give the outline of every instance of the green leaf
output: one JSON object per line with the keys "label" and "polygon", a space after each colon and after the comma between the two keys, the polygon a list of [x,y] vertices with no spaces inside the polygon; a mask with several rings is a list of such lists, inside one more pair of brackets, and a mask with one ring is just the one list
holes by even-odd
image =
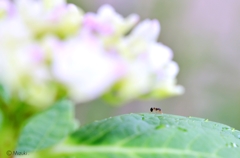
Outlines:
{"label": "green leaf", "polygon": [[45,151],[45,157],[52,157],[97,158],[168,158],[227,158],[240,158],[240,131],[235,130],[228,126],[203,119],[190,117],[191,118],[164,114],[127,114],[94,122],[81,128],[70,136],[68,140],[61,144],[52,148],[47,156]]}
{"label": "green leaf", "polygon": [[74,119],[74,107],[71,102],[64,100],[66,101],[60,101],[58,102],[48,110],[41,113],[31,119],[30,120],[23,129],[19,139],[18,144],[17,151],[30,152],[49,147],[59,142],[64,139],[67,135],[74,130],[74,125],[75,127],[76,123]]}

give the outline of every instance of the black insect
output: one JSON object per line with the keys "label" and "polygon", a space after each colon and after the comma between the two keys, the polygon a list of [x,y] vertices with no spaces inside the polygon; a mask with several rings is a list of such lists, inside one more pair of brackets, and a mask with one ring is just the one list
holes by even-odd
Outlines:
{"label": "black insect", "polygon": [[153,112],[162,114],[162,110],[159,108],[151,107],[150,110],[150,112]]}

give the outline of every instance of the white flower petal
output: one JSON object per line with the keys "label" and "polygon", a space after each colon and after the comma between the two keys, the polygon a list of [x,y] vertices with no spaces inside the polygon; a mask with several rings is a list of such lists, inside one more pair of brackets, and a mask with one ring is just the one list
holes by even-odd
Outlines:
{"label": "white flower petal", "polygon": [[160,43],[154,43],[150,45],[149,48],[147,55],[148,55],[149,65],[151,66],[152,70],[157,71],[162,69],[166,64],[172,60],[172,56],[173,56],[172,50],[168,47]]}
{"label": "white flower petal", "polygon": [[160,32],[160,23],[156,20],[144,20],[135,27],[132,33],[132,37],[133,36],[137,38],[142,38],[148,41],[153,41],[157,40],[158,37]]}
{"label": "white flower petal", "polygon": [[93,41],[76,40],[69,42],[61,52],[56,52],[53,62],[53,72],[57,79],[61,81],[65,84],[69,86],[73,91],[71,93],[75,100],[79,100],[83,101],[88,100],[95,98],[105,91],[117,80],[120,78],[123,72],[119,71],[121,65],[108,55],[104,53],[103,49],[98,44]]}

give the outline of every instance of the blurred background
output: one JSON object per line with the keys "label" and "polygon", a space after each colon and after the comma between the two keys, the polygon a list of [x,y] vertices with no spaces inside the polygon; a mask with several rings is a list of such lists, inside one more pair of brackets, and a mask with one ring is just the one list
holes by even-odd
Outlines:
{"label": "blurred background", "polygon": [[86,12],[96,12],[99,7],[104,4],[109,4],[113,6],[117,12],[125,16],[135,12],[140,16],[142,20],[147,18],[160,20],[161,26],[161,32],[159,41],[173,49],[174,53],[174,60],[179,64],[180,70],[178,77],[178,84],[183,85],[186,91],[184,95],[163,100],[147,101],[135,101],[120,107],[110,106],[100,101],[93,102],[77,106],[76,116],[83,125],[92,121],[121,114],[134,113],[149,112],[150,107],[160,107],[164,113],[187,116],[202,117],[214,121],[226,124],[240,130],[240,36],[240,1],[236,0],[230,0],[226,1],[222,0],[170,0],[118,0],[93,0],[89,1],[77,0],[69,0],[68,2],[76,4]]}

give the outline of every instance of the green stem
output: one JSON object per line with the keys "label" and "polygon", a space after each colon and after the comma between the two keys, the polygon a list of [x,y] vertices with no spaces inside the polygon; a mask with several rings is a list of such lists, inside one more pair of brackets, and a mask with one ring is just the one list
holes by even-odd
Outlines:
{"label": "green stem", "polygon": [[[10,158],[14,156],[14,155],[10,154],[14,151],[16,147],[18,138],[20,134],[21,126],[21,125],[17,123],[19,122],[10,117],[8,117],[5,115],[3,115],[2,126],[1,124],[0,131],[0,157],[3,158]],[[7,153],[8,151],[8,155]]]}
{"label": "green stem", "polygon": [[16,151],[16,148],[18,140],[20,135],[21,129],[22,129],[24,124],[30,117],[34,115],[34,111],[32,110],[28,110],[31,109],[27,106],[20,103],[18,104],[11,104],[7,105],[7,104],[0,103],[0,111],[1,115],[0,122],[0,158],[10,158],[14,157],[14,156],[13,152]]}

